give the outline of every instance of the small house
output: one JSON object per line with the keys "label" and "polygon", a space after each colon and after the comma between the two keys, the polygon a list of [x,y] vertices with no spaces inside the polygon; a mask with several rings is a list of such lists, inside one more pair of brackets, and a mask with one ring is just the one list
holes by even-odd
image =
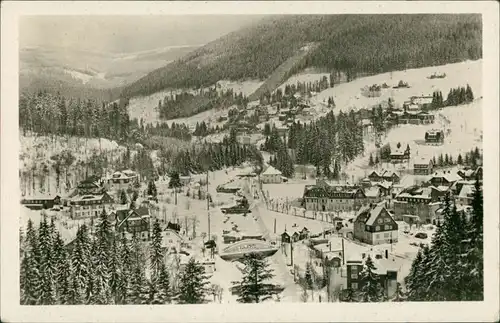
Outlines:
{"label": "small house", "polygon": [[28,208],[33,210],[48,209],[52,208],[55,205],[60,205],[61,199],[62,198],[58,195],[37,195],[33,196],[26,196],[21,200],[21,204]]}
{"label": "small house", "polygon": [[278,170],[272,166],[269,166],[260,176],[262,183],[266,184],[277,183],[281,183],[282,181],[282,172]]}
{"label": "small house", "polygon": [[398,226],[385,207],[383,202],[375,206],[363,207],[358,213],[354,221],[354,227],[353,232],[354,238],[362,242],[374,245],[386,243],[396,243],[398,240]]}
{"label": "small house", "polygon": [[151,217],[148,208],[140,207],[140,208],[128,210],[127,212],[117,212],[117,221],[116,230],[122,234],[129,233],[138,237],[143,241],[148,241],[150,238],[150,223]]}
{"label": "small house", "polygon": [[428,175],[432,174],[433,168],[434,166],[431,158],[419,157],[414,160],[413,169],[414,176],[415,175]]}
{"label": "small house", "polygon": [[444,132],[441,130],[437,130],[433,129],[433,130],[426,131],[425,136],[425,142],[428,143],[443,143],[444,141]]}
{"label": "small house", "polygon": [[180,252],[184,239],[182,237],[177,231],[169,229],[168,229],[162,232],[162,248],[167,254],[172,253],[176,253]]}

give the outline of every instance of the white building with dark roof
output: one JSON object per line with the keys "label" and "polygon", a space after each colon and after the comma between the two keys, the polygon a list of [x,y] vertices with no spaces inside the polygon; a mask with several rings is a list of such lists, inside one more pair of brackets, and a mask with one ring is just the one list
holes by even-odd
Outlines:
{"label": "white building with dark roof", "polygon": [[354,222],[354,229],[353,234],[354,238],[362,242],[374,245],[386,243],[396,243],[398,240],[398,225],[387,210],[384,203],[379,203],[378,205],[370,207],[363,207],[358,213]]}
{"label": "white building with dark roof", "polygon": [[272,166],[269,166],[260,176],[262,183],[266,184],[275,183],[281,183],[282,181],[282,172],[278,170]]}

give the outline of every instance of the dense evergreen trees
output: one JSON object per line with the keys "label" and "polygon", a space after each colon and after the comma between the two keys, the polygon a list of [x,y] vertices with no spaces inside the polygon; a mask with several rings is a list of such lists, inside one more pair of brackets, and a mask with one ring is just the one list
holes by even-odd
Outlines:
{"label": "dense evergreen trees", "polygon": [[179,289],[177,297],[178,302],[182,304],[201,304],[206,302],[206,297],[208,293],[208,289],[207,285],[209,284],[206,276],[205,275],[205,271],[203,266],[195,261],[194,258],[191,258],[185,267],[181,275],[179,283]]}
{"label": "dense evergreen trees", "polygon": [[[150,248],[149,262],[145,261],[141,245],[135,237],[132,243],[125,236],[121,238],[115,232],[107,218],[107,214],[104,210],[92,231],[84,224],[79,227],[74,241],[66,246],[54,225],[49,225],[44,215],[36,229],[30,219],[21,240],[23,248],[20,275],[21,289],[21,305],[42,305],[65,304],[71,305],[90,304],[96,305],[121,304],[164,304],[170,302],[172,290],[170,286],[170,277],[164,261],[161,246],[162,235],[158,222],[154,224],[153,235]],[[151,266],[146,268],[147,262]],[[145,274],[149,271],[150,275]]]}
{"label": "dense evergreen trees", "polygon": [[238,302],[245,303],[259,303],[271,298],[276,285],[266,282],[274,277],[267,261],[257,254],[248,254],[242,261],[244,265],[242,281],[233,282],[234,288],[238,289]]}
{"label": "dense evergreen trees", "polygon": [[445,197],[443,215],[444,219],[442,224],[438,225],[430,246],[422,248],[413,262],[409,275],[405,279],[409,301],[477,301],[483,299],[483,200],[482,189],[477,179],[475,189],[472,206],[473,210],[471,218],[467,219],[464,215],[458,212],[449,196]]}
{"label": "dense evergreen trees", "polygon": [[195,94],[187,92],[183,92],[178,94],[171,94],[170,97],[166,96],[162,103],[160,100],[158,107],[160,118],[165,119],[173,119],[191,116],[198,113],[216,108],[221,109],[227,108],[234,105],[245,107],[249,100],[241,93],[237,94],[231,89],[223,91],[219,91],[215,88],[210,88],[206,90],[200,89],[198,93]]}
{"label": "dense evergreen trees", "polygon": [[[221,80],[264,79],[289,58],[294,56],[307,44],[314,43],[318,46],[311,46],[305,58],[295,63],[287,75],[292,75],[309,67],[320,67],[351,80],[359,75],[450,63],[468,59],[477,59],[482,57],[482,49],[481,18],[477,15],[419,15],[319,15],[272,17],[244,30],[227,35],[212,43],[164,67],[154,71],[124,89],[123,93],[125,97],[150,94],[166,88],[198,88],[212,85]],[[206,60],[207,64],[199,64],[200,59]]]}

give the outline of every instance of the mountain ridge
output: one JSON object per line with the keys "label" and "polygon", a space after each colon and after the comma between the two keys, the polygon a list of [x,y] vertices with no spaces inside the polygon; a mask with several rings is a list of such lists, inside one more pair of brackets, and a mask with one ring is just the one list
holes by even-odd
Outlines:
{"label": "mountain ridge", "polygon": [[265,80],[299,49],[309,43],[318,43],[317,47],[308,53],[301,63],[291,67],[283,77],[289,77],[309,67],[317,67],[332,71],[340,71],[352,78],[359,74],[371,74],[400,69],[444,64],[482,57],[482,36],[480,15],[461,14],[457,15],[326,15],[288,16],[272,17],[261,22],[226,35],[195,50],[167,65],[153,71],[123,88],[122,96],[127,97],[148,95],[169,88],[198,88],[202,86],[210,86],[223,79],[234,81],[251,78]]}

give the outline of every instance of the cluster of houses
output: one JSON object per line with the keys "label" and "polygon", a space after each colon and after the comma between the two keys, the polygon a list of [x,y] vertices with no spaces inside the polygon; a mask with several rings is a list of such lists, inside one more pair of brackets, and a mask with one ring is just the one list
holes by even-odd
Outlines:
{"label": "cluster of houses", "polygon": [[303,193],[302,204],[306,210],[325,212],[358,212],[354,222],[353,236],[357,240],[374,245],[382,243],[397,242],[398,221],[403,221],[410,224],[436,224],[442,221],[442,203],[446,194],[450,193],[460,211],[469,212],[472,200],[476,175],[482,182],[482,166],[472,170],[461,170],[455,173],[449,170],[432,172],[432,162],[425,167],[419,168],[418,173],[428,175],[421,184],[404,187],[400,183],[400,176],[392,171],[373,171],[358,184],[333,184],[321,179],[317,179],[316,184],[306,186]]}
{"label": "cluster of houses", "polygon": [[389,113],[386,119],[386,123],[394,125],[401,124],[430,124],[434,123],[435,119],[434,115],[428,113],[427,111],[431,106],[433,98],[432,96],[425,96],[413,96],[408,100],[404,102],[401,108],[393,108]]}

